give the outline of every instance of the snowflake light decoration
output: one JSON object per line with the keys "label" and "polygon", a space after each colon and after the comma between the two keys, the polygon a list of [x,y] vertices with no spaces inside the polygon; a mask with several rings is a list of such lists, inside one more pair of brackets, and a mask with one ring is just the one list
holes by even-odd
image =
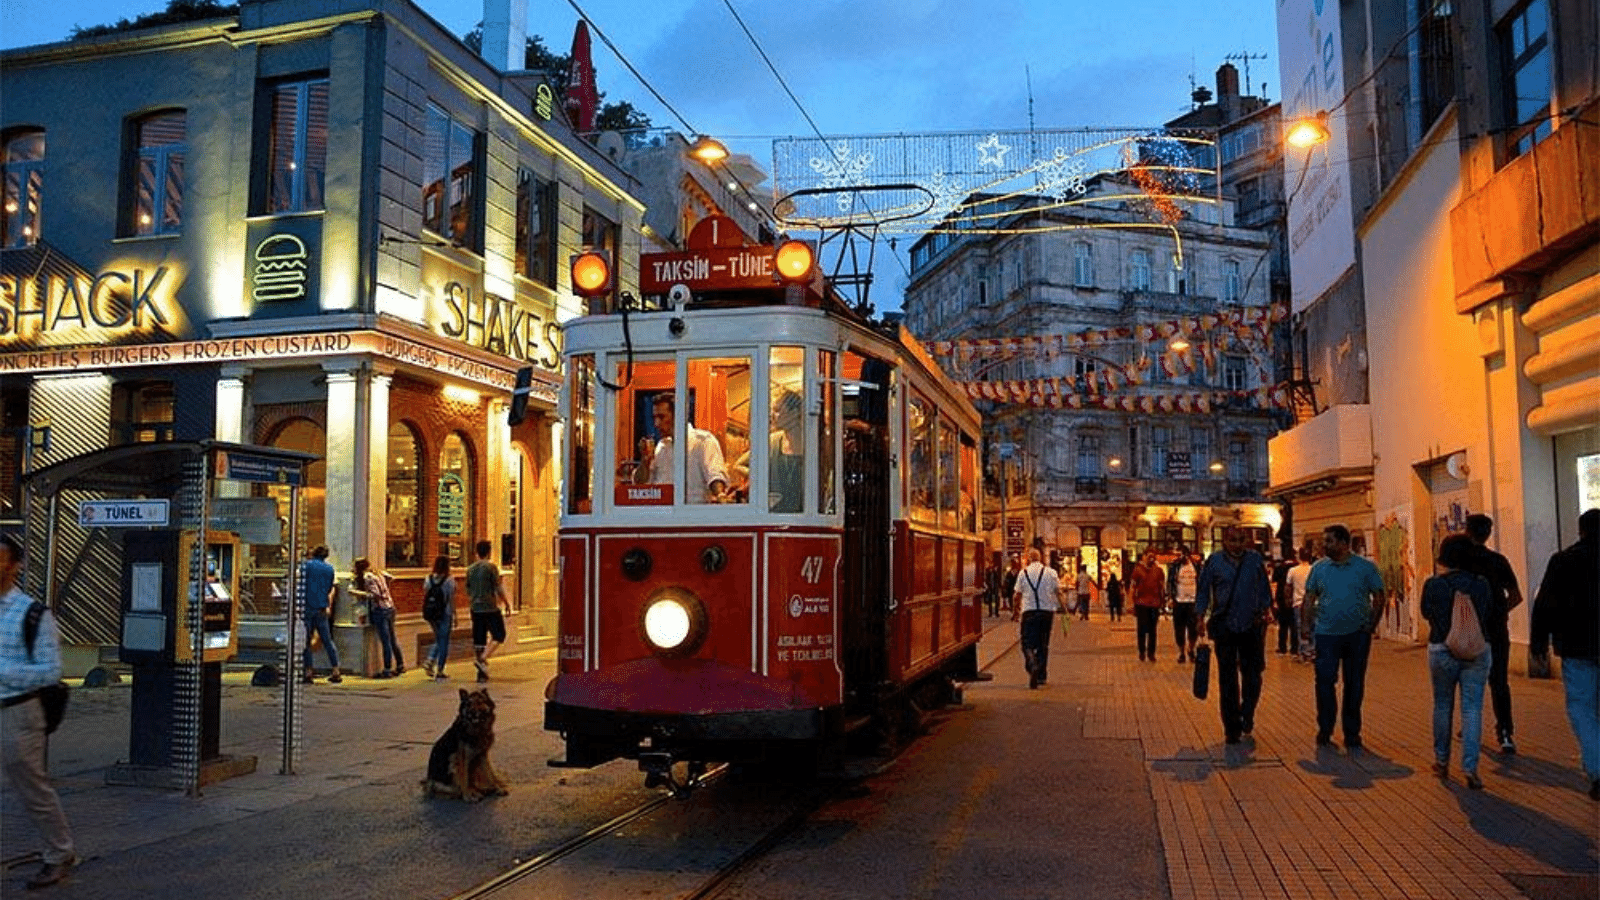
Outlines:
{"label": "snowflake light decoration", "polygon": [[1085,178],[1088,165],[1081,159],[1075,159],[1063,148],[1057,147],[1054,151],[1052,158],[1038,167],[1040,175],[1039,192],[1043,195],[1052,197],[1058,201],[1066,201],[1069,197],[1082,195],[1087,189]]}
{"label": "snowflake light decoration", "polygon": [[[818,186],[828,188],[842,188],[862,183],[862,176],[874,161],[874,154],[868,153],[852,156],[852,151],[848,142],[841,140],[832,146],[833,159],[814,157],[809,160],[810,167],[823,177]],[[841,192],[835,200],[841,212],[848,211],[855,198],[849,193]]]}

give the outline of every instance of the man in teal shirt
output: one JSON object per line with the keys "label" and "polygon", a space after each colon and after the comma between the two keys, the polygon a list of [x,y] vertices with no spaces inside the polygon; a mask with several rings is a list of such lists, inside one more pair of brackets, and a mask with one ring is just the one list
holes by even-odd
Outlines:
{"label": "man in teal shirt", "polygon": [[[1350,529],[1339,523],[1323,529],[1324,558],[1313,566],[1306,583],[1304,603],[1313,610],[1309,615],[1316,647],[1315,683],[1318,729],[1316,739],[1318,746],[1330,746],[1337,712],[1341,718],[1346,750],[1353,752],[1361,748],[1361,709],[1373,631],[1384,609],[1385,587],[1375,563],[1352,552]],[[1344,685],[1342,711],[1335,687],[1342,671]]]}

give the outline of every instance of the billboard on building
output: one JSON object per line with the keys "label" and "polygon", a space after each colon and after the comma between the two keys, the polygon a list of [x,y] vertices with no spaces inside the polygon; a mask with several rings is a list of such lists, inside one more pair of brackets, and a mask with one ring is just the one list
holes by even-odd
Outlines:
{"label": "billboard on building", "polygon": [[1334,0],[1279,0],[1277,18],[1279,37],[1280,74],[1284,87],[1283,116],[1286,123],[1328,112],[1329,140],[1309,149],[1285,148],[1284,169],[1288,203],[1289,250],[1292,287],[1291,308],[1298,314],[1323,294],[1354,264],[1354,234],[1350,188],[1348,123],[1341,106],[1345,92],[1339,4]]}

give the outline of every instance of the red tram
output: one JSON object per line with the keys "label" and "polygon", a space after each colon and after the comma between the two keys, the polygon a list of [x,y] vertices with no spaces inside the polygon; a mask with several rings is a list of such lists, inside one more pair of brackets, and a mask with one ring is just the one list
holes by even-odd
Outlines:
{"label": "red tram", "polygon": [[705,259],[722,259],[737,289],[691,293],[682,283],[672,284],[667,308],[588,315],[565,326],[565,469],[560,541],[559,671],[547,690],[545,728],[563,734],[566,755],[551,765],[588,768],[616,758],[636,758],[653,783],[673,784],[673,764],[785,759],[854,734],[890,735],[916,706],[952,699],[956,682],[976,677],[984,559],[980,532],[979,415],[903,328],[872,322],[827,296],[806,247],[798,284],[778,283],[771,246],[644,256],[644,290],[651,291],[654,273],[694,278]]}

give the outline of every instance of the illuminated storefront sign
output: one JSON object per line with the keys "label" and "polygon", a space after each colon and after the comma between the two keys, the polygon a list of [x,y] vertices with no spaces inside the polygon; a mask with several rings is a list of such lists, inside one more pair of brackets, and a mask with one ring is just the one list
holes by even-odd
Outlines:
{"label": "illuminated storefront sign", "polygon": [[442,295],[446,316],[438,325],[440,333],[488,351],[553,371],[559,369],[561,340],[560,325],[516,304],[511,300],[491,294],[475,294],[470,287],[457,280],[444,285]]}
{"label": "illuminated storefront sign", "polygon": [[173,298],[177,280],[166,265],[152,269],[110,270],[94,274],[63,271],[40,271],[35,275],[0,274],[0,345],[52,344],[67,340],[81,340],[91,331],[97,340],[108,341],[134,333],[171,330],[182,317]]}
{"label": "illuminated storefront sign", "polygon": [[321,246],[321,218],[314,216],[278,218],[252,222],[247,225],[245,272],[245,295],[255,304],[294,303],[316,299],[319,291],[319,261],[315,250]]}

